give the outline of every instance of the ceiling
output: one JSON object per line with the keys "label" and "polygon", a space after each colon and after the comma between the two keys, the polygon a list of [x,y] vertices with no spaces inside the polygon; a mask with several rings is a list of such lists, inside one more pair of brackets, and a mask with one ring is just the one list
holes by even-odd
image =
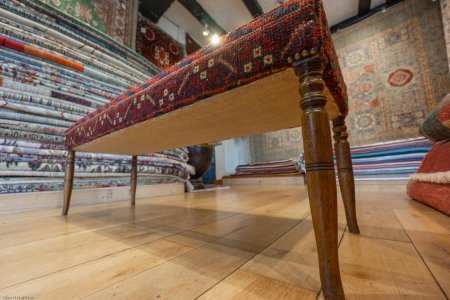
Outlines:
{"label": "ceiling", "polygon": [[[209,27],[211,34],[216,31],[220,34],[231,31],[247,23],[253,19],[250,9],[246,6],[245,2],[251,2],[253,8],[258,7],[264,12],[267,12],[279,5],[284,0],[184,0],[174,0],[170,1],[152,0],[141,0],[141,5],[140,9],[143,14],[153,13],[152,18],[155,22],[155,12],[150,12],[152,3],[157,6],[152,10],[159,10],[159,18],[157,24],[164,30],[184,44],[184,31],[193,37],[199,44],[204,45],[209,43],[210,37],[203,36],[204,27],[203,23],[207,22],[212,19],[212,26]],[[372,9],[378,6],[385,4],[387,0],[323,0],[324,5],[330,27],[360,14],[360,6],[366,5]],[[161,2],[166,3],[161,9]],[[167,3],[171,3],[169,7]],[[193,10],[192,5],[195,6]]]}

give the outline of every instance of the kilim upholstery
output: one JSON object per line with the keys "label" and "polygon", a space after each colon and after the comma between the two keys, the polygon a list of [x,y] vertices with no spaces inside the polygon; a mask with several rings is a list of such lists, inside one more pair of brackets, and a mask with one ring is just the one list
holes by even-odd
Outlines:
{"label": "kilim upholstery", "polygon": [[[185,145],[169,144],[131,151],[124,145],[115,145],[115,152],[108,141],[95,147],[95,140],[146,121],[157,118],[198,102],[209,100],[225,93],[232,98],[239,97],[255,106],[261,105],[241,96],[261,97],[256,90],[263,91],[258,85],[242,90],[233,97],[232,92],[240,90],[245,86],[271,76],[274,79],[264,81],[264,85],[272,84],[277,86],[278,91],[265,91],[276,101],[287,110],[291,110],[284,102],[289,97],[293,98],[297,110],[295,116],[285,115],[280,122],[272,121],[273,127],[263,126],[258,130],[250,130],[237,129],[227,134],[216,136],[215,140],[230,138],[235,135],[244,135],[290,127],[299,126],[300,119],[298,115],[298,94],[292,97],[292,92],[297,92],[297,88],[287,91],[294,83],[298,85],[298,80],[290,67],[299,61],[315,56],[320,57],[325,67],[323,76],[332,102],[327,105],[331,118],[347,114],[347,93],[334,49],[321,0],[291,0],[223,37],[219,45],[210,45],[205,47],[166,70],[151,78],[145,83],[122,94],[97,110],[89,114],[68,129],[65,143],[68,148],[82,151],[136,154],[159,150],[163,147],[187,146]],[[191,139],[191,144],[209,141],[198,138]],[[126,132],[122,137],[133,136],[133,132]],[[93,141],[89,146],[77,147]],[[206,107],[203,114],[211,113]],[[221,96],[222,102],[229,98]],[[255,125],[263,120],[254,120]],[[244,108],[236,105],[236,110]],[[270,119],[266,119],[265,123],[270,123]],[[237,123],[228,119],[228,123]],[[140,131],[147,127],[139,127]],[[280,109],[281,114],[287,114]],[[206,138],[207,133],[201,135]]]}

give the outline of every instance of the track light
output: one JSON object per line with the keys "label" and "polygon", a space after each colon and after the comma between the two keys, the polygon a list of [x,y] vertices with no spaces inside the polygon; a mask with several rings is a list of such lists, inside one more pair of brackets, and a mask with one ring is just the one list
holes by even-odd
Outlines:
{"label": "track light", "polygon": [[202,31],[203,36],[207,36],[211,33],[210,32],[208,28],[208,24],[205,24],[205,27],[203,33]]}
{"label": "track light", "polygon": [[213,34],[211,38],[211,43],[214,45],[216,45],[220,43],[220,38],[218,34]]}

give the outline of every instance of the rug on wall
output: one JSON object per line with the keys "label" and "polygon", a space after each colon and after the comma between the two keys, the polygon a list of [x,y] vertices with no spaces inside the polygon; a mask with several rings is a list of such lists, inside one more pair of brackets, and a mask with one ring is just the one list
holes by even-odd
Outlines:
{"label": "rug on wall", "polygon": [[131,31],[130,16],[132,9],[132,0],[41,0],[74,17],[107,34],[116,40],[126,45],[130,45]]}
{"label": "rug on wall", "polygon": [[136,51],[141,54],[160,68],[164,69],[174,64],[182,58],[182,51],[178,42],[160,29],[151,21],[139,14],[138,18],[138,22],[136,38]]}
{"label": "rug on wall", "polygon": [[450,0],[440,0],[441,8],[443,23],[445,39],[446,40],[447,54],[449,61],[449,68],[450,66]]}
{"label": "rug on wall", "polygon": [[[416,0],[406,0],[382,13],[378,14],[348,28],[333,34],[333,39],[349,94],[349,114],[347,121],[352,146],[364,145],[420,136],[419,128],[428,112],[450,91],[450,81],[447,56],[440,7],[438,2]],[[301,138],[293,141],[289,138],[293,131],[301,133],[299,129],[290,129],[249,137],[251,162],[266,161],[296,157],[302,152]]]}
{"label": "rug on wall", "polygon": [[348,88],[350,105],[349,124],[352,145],[358,145],[419,136],[418,130],[428,112],[442,99],[449,90],[450,84],[445,43],[439,4],[431,1],[409,0],[345,30],[336,33],[333,37]]}

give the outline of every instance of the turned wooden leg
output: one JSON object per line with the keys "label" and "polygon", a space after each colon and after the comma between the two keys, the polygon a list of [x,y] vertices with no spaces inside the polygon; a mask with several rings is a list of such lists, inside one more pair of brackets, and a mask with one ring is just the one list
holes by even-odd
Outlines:
{"label": "turned wooden leg", "polygon": [[131,167],[131,206],[135,206],[136,191],[137,185],[137,156],[132,156]]}
{"label": "turned wooden leg", "polygon": [[302,111],[302,128],[304,144],[307,184],[313,224],[318,252],[320,275],[324,299],[345,299],[340,273],[338,260],[337,195],[329,119],[327,113],[324,108],[326,103],[326,97],[324,96],[323,65],[319,58],[311,58],[300,63],[295,69],[300,79],[300,93],[302,98],[300,104]]}
{"label": "turned wooden leg", "polygon": [[66,161],[66,165],[64,183],[64,200],[62,212],[62,215],[67,215],[69,210],[73,186],[74,173],[75,151],[71,150],[68,150]]}
{"label": "turned wooden leg", "polygon": [[348,140],[347,128],[345,124],[345,117],[341,116],[333,120],[333,128],[335,143],[335,150],[339,181],[341,193],[343,199],[348,227],[350,232],[354,234],[358,234],[360,233],[356,215],[355,200],[355,187],[353,171],[350,148]]}

